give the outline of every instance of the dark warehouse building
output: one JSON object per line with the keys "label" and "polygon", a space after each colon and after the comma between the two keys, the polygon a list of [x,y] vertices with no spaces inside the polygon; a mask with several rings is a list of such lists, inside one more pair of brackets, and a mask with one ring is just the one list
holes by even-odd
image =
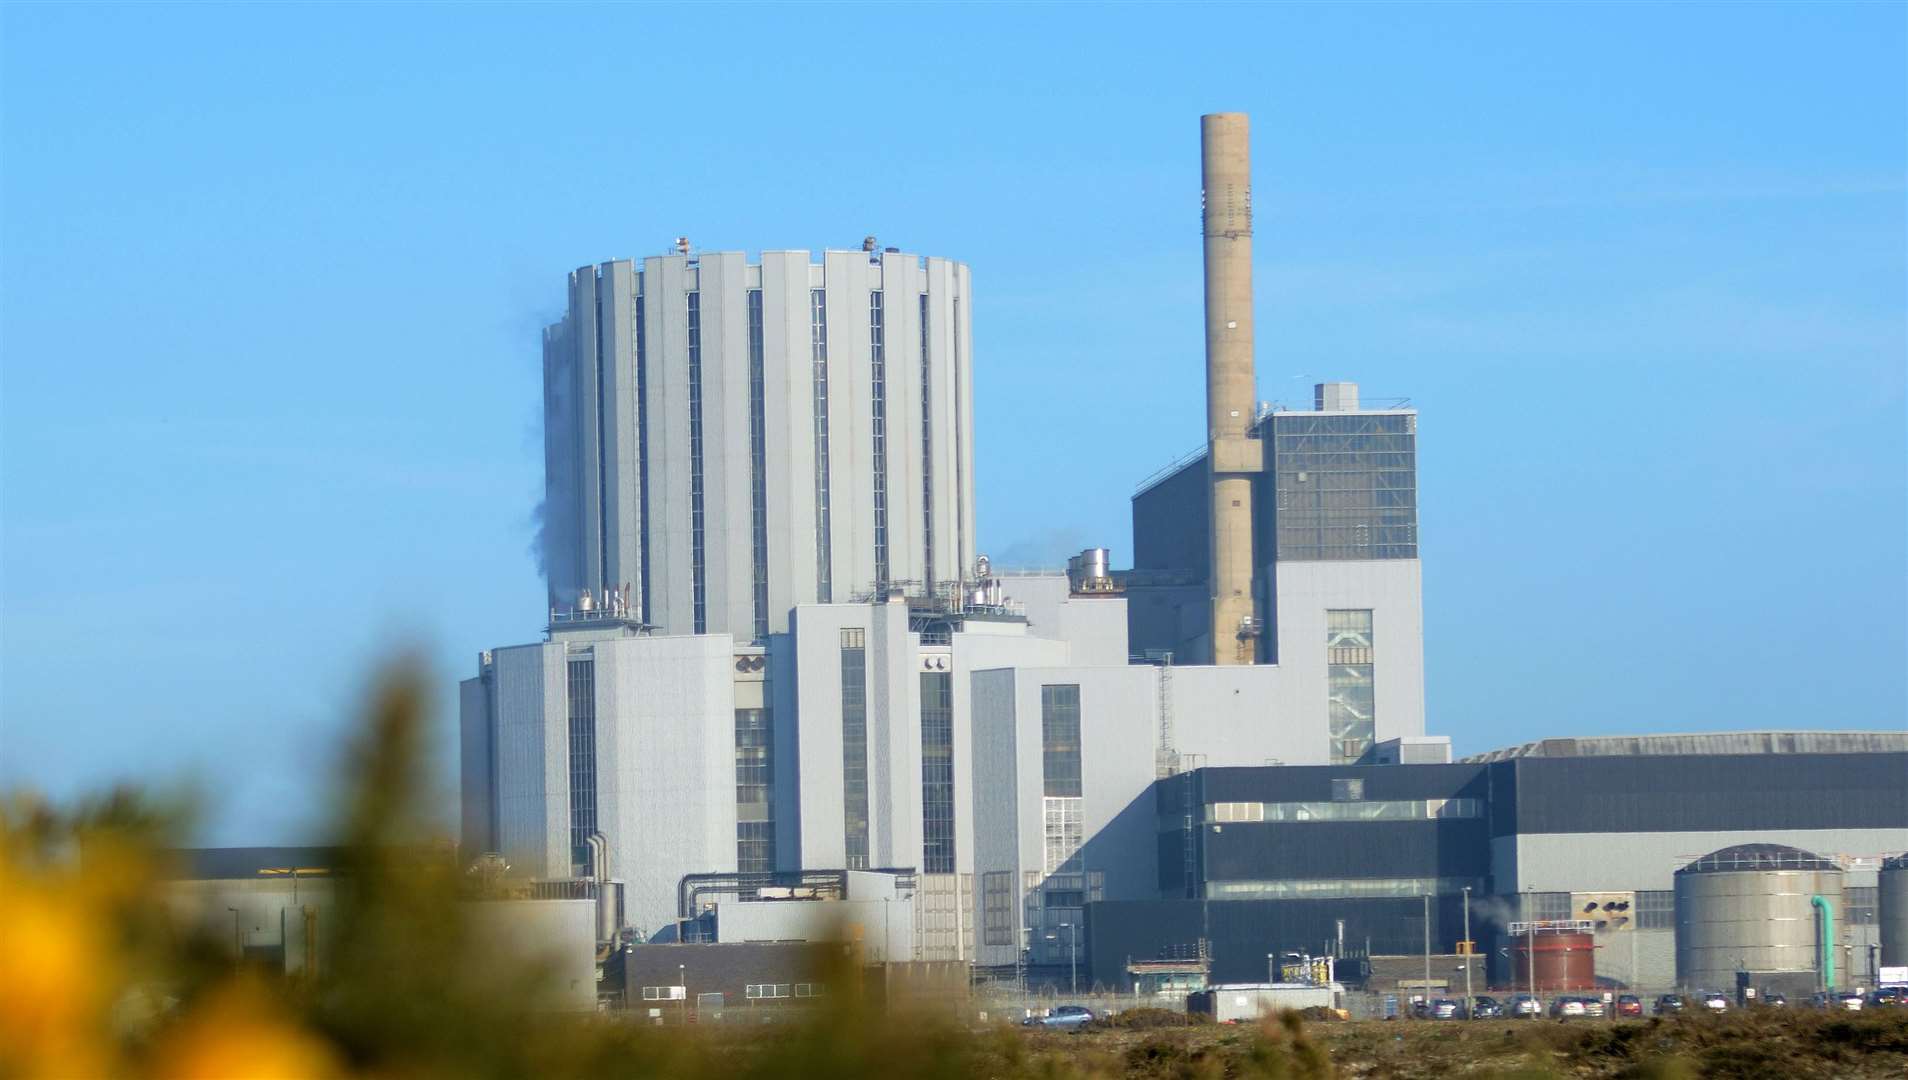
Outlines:
{"label": "dark warehouse building", "polygon": [[1670,985],[1673,980],[1673,873],[1691,860],[1730,844],[1774,841],[1841,859],[1853,868],[1850,909],[1838,931],[1854,971],[1873,950],[1874,905],[1862,903],[1861,867],[1908,847],[1908,736],[1889,733],[1758,733],[1728,735],[1546,740],[1453,764],[1204,768],[1156,782],[1159,899],[1092,903],[1085,918],[1093,979],[1124,986],[1129,962],[1194,955],[1204,946],[1213,982],[1263,981],[1269,955],[1292,950],[1346,956],[1416,954],[1424,950],[1427,916],[1433,953],[1449,954],[1464,940],[1465,890],[1470,889],[1471,939],[1494,956],[1511,922],[1582,920],[1585,908],[1616,901],[1629,918],[1597,927],[1599,976],[1631,985]]}

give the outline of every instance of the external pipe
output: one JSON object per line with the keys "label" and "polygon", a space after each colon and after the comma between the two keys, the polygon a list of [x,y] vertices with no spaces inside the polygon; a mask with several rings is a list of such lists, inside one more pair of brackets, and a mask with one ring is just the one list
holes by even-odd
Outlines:
{"label": "external pipe", "polygon": [[1833,940],[1833,910],[1831,901],[1821,895],[1813,895],[1810,902],[1815,911],[1818,955],[1818,972],[1823,979],[1823,989],[1832,989],[1835,985],[1835,974]]}

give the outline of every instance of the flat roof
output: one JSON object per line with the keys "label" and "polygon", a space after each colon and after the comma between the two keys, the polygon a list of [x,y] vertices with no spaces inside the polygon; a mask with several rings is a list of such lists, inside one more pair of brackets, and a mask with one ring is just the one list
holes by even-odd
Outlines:
{"label": "flat roof", "polygon": [[1474,764],[1525,758],[1567,758],[1620,756],[1876,753],[1908,752],[1908,731],[1754,731],[1549,738],[1463,757],[1459,764]]}

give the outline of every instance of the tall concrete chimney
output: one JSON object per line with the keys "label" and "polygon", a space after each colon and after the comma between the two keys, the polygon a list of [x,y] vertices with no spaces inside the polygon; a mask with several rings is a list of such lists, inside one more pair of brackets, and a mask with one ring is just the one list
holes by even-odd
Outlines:
{"label": "tall concrete chimney", "polygon": [[1252,216],[1249,159],[1249,123],[1245,113],[1218,113],[1201,117],[1209,471],[1211,490],[1211,628],[1214,664],[1251,664],[1256,658],[1258,622],[1254,598],[1252,474],[1263,471],[1262,442],[1248,436],[1256,411],[1251,273]]}

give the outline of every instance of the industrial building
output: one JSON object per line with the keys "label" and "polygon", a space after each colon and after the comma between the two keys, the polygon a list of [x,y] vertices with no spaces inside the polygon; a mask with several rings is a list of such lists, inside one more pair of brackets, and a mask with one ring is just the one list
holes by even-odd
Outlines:
{"label": "industrial building", "polygon": [[1808,931],[1810,897],[1822,894],[1832,908],[1833,968],[1873,986],[1880,962],[1875,890],[1883,856],[1908,847],[1908,733],[1812,732],[1548,740],[1449,764],[1199,769],[1158,781],[1154,788],[1159,896],[1151,901],[1091,904],[1086,917],[1095,979],[1118,986],[1132,962],[1203,951],[1215,981],[1262,979],[1267,951],[1303,950],[1357,959],[1425,950],[1441,955],[1460,953],[1465,940],[1495,959],[1491,977],[1511,986],[1522,976],[1503,954],[1531,930],[1581,932],[1594,942],[1594,972],[1600,981],[1625,986],[1734,986],[1722,967],[1748,962],[1758,971],[1791,970],[1793,956],[1764,959],[1703,907],[1734,883],[1720,868],[1763,869],[1748,856],[1764,848],[1789,852],[1792,863],[1835,883],[1787,887],[1788,907],[1763,899],[1742,908],[1758,924],[1775,917]]}
{"label": "industrial building", "polygon": [[1426,735],[1417,492],[1418,411],[1404,401],[1370,401],[1354,382],[1320,382],[1308,410],[1261,404],[1254,393],[1249,152],[1245,117],[1219,113],[1201,122],[1208,432],[1204,445],[1132,497],[1133,567],[1116,569],[1106,548],[1084,550],[1064,571],[1009,572],[976,551],[971,273],[962,264],[864,244],[860,251],[671,254],[586,267],[569,275],[567,314],[545,333],[546,484],[542,544],[550,604],[543,640],[483,652],[461,698],[464,856],[492,856],[548,893],[596,899],[602,937],[688,949],[776,940],[832,941],[847,924],[887,963],[953,963],[996,975],[1066,972],[1121,986],[1132,966],[1197,964],[1217,981],[1263,980],[1267,953],[1289,948],[1370,963],[1387,954],[1514,944],[1515,929],[1591,934],[1596,976],[1659,986],[1675,980],[1675,871],[1720,848],[1766,842],[1824,855],[1844,870],[1843,971],[1872,940],[1874,860],[1908,847],[1908,741],[1889,733],[1551,739],[1453,763],[1448,738]]}

